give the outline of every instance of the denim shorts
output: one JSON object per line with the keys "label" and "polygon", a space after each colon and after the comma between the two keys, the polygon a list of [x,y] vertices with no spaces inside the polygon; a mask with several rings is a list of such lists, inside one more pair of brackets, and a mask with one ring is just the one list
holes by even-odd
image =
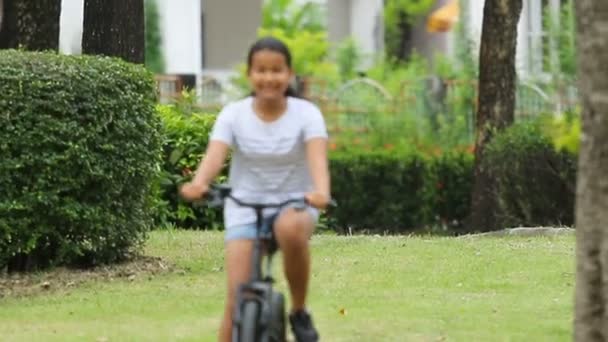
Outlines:
{"label": "denim shorts", "polygon": [[[228,227],[225,232],[225,242],[236,240],[252,240],[256,238],[257,234],[257,227],[255,222],[246,224]],[[271,216],[264,217],[262,223],[262,228],[260,232],[261,237],[268,239],[272,237],[272,230],[275,222],[280,213],[278,213]],[[311,215],[315,224],[319,215],[317,210],[309,207],[305,210]]]}

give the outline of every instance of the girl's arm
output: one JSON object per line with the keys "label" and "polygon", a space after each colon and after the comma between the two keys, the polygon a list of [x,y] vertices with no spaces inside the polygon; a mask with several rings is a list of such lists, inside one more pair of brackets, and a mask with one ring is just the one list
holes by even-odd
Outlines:
{"label": "girl's arm", "polygon": [[195,176],[191,182],[197,185],[203,185],[207,186],[212,182],[222,169],[228,155],[229,145],[221,141],[212,140],[209,143],[204,157],[200,163],[196,171]]}
{"label": "girl's arm", "polygon": [[327,206],[330,200],[330,178],[328,165],[327,148],[327,139],[323,137],[309,139],[306,144],[306,151],[308,164],[314,187],[314,192],[309,194],[306,196],[311,205],[318,208],[323,209]]}
{"label": "girl's arm", "polygon": [[195,175],[192,181],[183,185],[180,191],[181,194],[184,199],[192,201],[199,199],[208,192],[210,184],[220,172],[228,155],[229,145],[220,141],[212,140],[209,143],[204,157],[197,168]]}

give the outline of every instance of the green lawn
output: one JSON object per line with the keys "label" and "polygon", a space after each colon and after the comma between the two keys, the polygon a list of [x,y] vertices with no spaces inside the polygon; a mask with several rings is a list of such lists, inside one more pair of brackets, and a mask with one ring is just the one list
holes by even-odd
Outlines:
{"label": "green lawn", "polygon": [[[324,341],[565,341],[571,339],[574,277],[574,237],[479,237],[473,238],[340,236],[316,235],[312,241],[314,261],[310,305]],[[40,290],[26,296],[6,295],[0,301],[0,341],[214,341],[222,310],[224,289],[222,234],[214,232],[158,231],[152,234],[145,251],[146,255],[162,257],[163,263],[172,267],[162,272],[109,272],[104,276],[63,272],[59,278],[53,278],[58,271],[29,277],[31,283],[49,281],[47,290]],[[285,289],[285,283],[280,276],[279,288]],[[70,284],[71,277],[78,280]]]}

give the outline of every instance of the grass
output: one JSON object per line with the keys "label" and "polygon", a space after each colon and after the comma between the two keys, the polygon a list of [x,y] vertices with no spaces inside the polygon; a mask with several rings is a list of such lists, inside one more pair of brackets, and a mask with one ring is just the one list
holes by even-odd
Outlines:
{"label": "grass", "polygon": [[[524,238],[520,237],[476,237],[470,238],[354,236],[316,235],[312,240],[314,257],[310,304],[323,341],[563,341],[571,339],[574,277],[574,236]],[[33,283],[51,279],[41,290],[27,295],[6,295],[0,299],[0,341],[214,341],[223,304],[224,284],[222,234],[217,232],[160,231],[152,234],[145,250],[145,255],[161,257],[163,263],[172,266],[161,272],[121,272],[102,277],[91,277],[70,286],[59,286],[60,281],[50,275],[63,272],[62,277],[77,278],[77,272],[58,271],[30,276]],[[285,281],[280,277],[279,288],[285,290]]]}

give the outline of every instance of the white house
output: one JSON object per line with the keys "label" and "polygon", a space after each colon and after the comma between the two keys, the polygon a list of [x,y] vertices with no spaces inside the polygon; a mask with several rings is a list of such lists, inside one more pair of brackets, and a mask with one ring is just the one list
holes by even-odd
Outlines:
{"label": "white house", "polygon": [[[154,0],[158,6],[166,74],[178,75],[188,85],[199,89],[205,77],[212,77],[224,85],[234,72],[234,66],[244,61],[247,48],[255,39],[260,25],[263,0]],[[335,44],[351,36],[367,58],[361,65],[363,69],[370,65],[372,56],[384,50],[383,0],[295,0],[301,3],[313,1],[323,4],[326,10],[329,40]],[[431,61],[437,53],[451,55],[454,49],[453,23],[458,20],[466,20],[477,56],[481,34],[484,0],[437,0],[432,10],[413,27],[412,40],[414,49]],[[543,8],[547,6],[552,9],[551,13],[558,13],[562,0],[525,0],[518,28],[517,66],[518,74],[523,78],[537,78],[547,74],[543,67],[543,50],[555,53],[555,49],[543,49],[546,34],[543,30]],[[80,53],[84,0],[62,0],[62,9],[60,23],[60,51],[67,53]],[[446,22],[440,29],[429,30],[428,21],[442,11]]]}

